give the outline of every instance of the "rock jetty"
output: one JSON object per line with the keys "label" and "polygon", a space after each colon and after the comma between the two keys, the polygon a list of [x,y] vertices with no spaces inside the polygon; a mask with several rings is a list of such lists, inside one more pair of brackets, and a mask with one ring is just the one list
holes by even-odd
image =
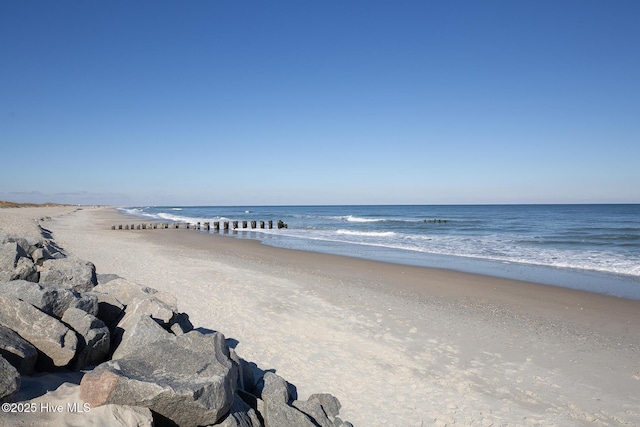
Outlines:
{"label": "rock jetty", "polygon": [[[137,420],[136,425],[160,426],[291,427],[348,427],[353,425],[339,418],[340,401],[330,394],[314,394],[305,401],[296,400],[293,386],[281,377],[239,357],[221,332],[194,327],[187,313],[178,312],[176,297],[111,274],[96,274],[95,266],[90,262],[69,257],[55,243],[47,230],[40,228],[42,239],[27,238],[6,234],[0,235],[0,402],[14,402],[24,379],[47,372],[53,373],[84,372],[79,385],[81,399],[92,408],[104,406],[119,420]],[[0,425],[23,422],[17,415],[3,412],[0,416]]]}

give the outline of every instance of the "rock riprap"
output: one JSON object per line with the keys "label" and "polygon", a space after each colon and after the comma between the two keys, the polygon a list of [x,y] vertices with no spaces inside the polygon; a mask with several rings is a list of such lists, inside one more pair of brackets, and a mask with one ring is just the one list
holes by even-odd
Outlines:
{"label": "rock riprap", "polygon": [[[244,361],[228,346],[223,333],[193,327],[187,313],[178,312],[176,297],[111,274],[97,275],[93,263],[67,257],[51,238],[49,231],[42,229],[42,239],[0,235],[0,390],[0,401],[11,401],[19,393],[22,375],[31,382],[32,373],[85,371],[79,386],[80,397],[93,408],[105,408],[113,420],[135,419],[138,425],[151,425],[147,414],[152,414],[154,423],[192,427],[213,425],[227,427],[351,427],[338,417],[340,402],[329,394],[312,395],[307,401],[294,400],[289,392],[289,384],[276,374],[260,370],[255,364]],[[24,424],[24,417],[38,414],[0,414],[0,426],[5,421],[12,425]],[[42,425],[56,425],[55,418],[42,418]]]}
{"label": "rock riprap", "polygon": [[8,401],[18,392],[21,383],[21,379],[19,374],[15,367],[10,364],[4,357],[0,356],[0,402],[4,402]]}
{"label": "rock riprap", "polygon": [[44,313],[33,306],[17,298],[0,296],[0,324],[14,331],[34,346],[38,351],[37,365],[41,370],[45,370],[67,366],[75,356],[77,348],[78,339],[75,333],[58,320]]}
{"label": "rock riprap", "polygon": [[228,357],[228,351],[223,335],[218,332],[206,334],[194,330],[179,336],[170,334],[131,353],[124,358],[103,363],[85,375],[80,385],[81,398],[93,406],[105,404],[116,404],[148,407],[179,425],[191,427],[214,424],[223,418],[231,408],[236,390],[237,376],[237,368]]}
{"label": "rock riprap", "polygon": [[35,347],[25,340],[14,331],[4,326],[0,325],[0,356],[4,357],[9,363],[17,369],[20,374],[25,375],[31,375],[34,370],[37,357],[37,351]]}

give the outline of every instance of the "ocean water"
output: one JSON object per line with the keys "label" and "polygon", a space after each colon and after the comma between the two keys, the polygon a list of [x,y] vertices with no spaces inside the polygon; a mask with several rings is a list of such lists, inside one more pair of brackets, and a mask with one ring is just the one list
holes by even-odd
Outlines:
{"label": "ocean water", "polygon": [[230,234],[242,238],[257,239],[268,245],[311,251],[346,255],[405,264],[446,268],[580,289],[640,300],[640,204],[593,205],[535,205],[341,206],[251,206],[229,207],[199,206],[130,207],[120,208],[123,213],[155,221],[200,222],[211,221],[282,220],[289,225],[287,229],[232,230]]}

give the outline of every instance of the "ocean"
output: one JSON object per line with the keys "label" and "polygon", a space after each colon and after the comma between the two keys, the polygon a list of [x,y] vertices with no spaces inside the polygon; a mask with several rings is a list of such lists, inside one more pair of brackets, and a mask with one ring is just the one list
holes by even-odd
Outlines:
{"label": "ocean", "polygon": [[282,220],[289,225],[287,229],[241,229],[229,231],[232,236],[259,240],[265,244],[279,247],[351,256],[403,264],[444,268],[572,288],[640,300],[640,204],[593,204],[588,205],[433,205],[329,206],[249,206],[227,207],[203,206],[152,206],[119,208],[123,213],[155,221],[173,222],[256,221]]}

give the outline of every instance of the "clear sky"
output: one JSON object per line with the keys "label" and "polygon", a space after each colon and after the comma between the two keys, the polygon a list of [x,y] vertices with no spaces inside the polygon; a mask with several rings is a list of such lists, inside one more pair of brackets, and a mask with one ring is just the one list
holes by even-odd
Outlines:
{"label": "clear sky", "polygon": [[125,205],[406,204],[640,202],[640,0],[513,1],[305,0],[108,0],[1,0],[0,5],[0,200]]}

